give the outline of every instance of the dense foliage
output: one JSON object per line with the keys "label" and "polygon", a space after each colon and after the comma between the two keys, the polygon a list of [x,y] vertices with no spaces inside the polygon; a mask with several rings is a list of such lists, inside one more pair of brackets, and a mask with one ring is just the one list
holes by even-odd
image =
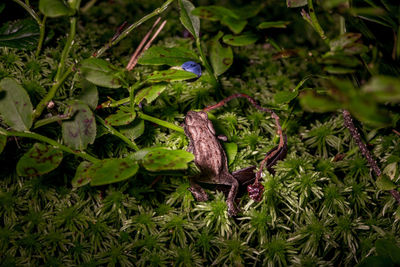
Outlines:
{"label": "dense foliage", "polygon": [[[361,266],[393,266],[400,264],[399,253],[400,210],[393,194],[398,190],[400,151],[398,126],[400,93],[400,7],[395,1],[383,0],[354,1],[349,0],[225,1],[109,1],[15,0],[0,3],[0,161],[0,262],[3,266],[40,265],[203,266],[207,265],[306,266],[353,266],[361,262]],[[246,195],[240,198],[241,213],[235,219],[228,216],[224,194],[210,190],[209,202],[195,202],[190,191],[187,177],[198,171],[193,163],[193,155],[186,151],[188,142],[180,125],[187,111],[202,109],[238,92],[247,94],[277,113],[288,138],[288,156],[276,165],[274,175],[264,170],[263,183],[265,189],[262,201],[257,204]],[[231,171],[258,164],[278,142],[274,121],[242,99],[236,99],[208,114],[217,132],[228,137],[225,147]],[[378,178],[343,122],[342,110],[348,110],[382,173]],[[154,23],[158,14],[168,21],[148,49],[132,61],[131,56]],[[201,64],[201,75],[195,65],[181,65],[189,60]]]}

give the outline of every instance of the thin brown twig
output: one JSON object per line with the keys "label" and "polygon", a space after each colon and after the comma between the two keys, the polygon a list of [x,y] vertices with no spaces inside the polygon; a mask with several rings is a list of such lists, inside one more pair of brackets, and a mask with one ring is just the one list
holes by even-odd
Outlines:
{"label": "thin brown twig", "polygon": [[396,134],[400,136],[400,132],[394,129],[391,130]]}

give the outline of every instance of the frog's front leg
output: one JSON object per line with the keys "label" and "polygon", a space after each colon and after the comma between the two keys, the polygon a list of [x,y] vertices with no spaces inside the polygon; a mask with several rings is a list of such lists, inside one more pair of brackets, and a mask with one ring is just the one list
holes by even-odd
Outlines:
{"label": "frog's front leg", "polygon": [[222,176],[220,180],[221,185],[222,184],[229,185],[231,186],[226,202],[228,207],[228,214],[231,216],[236,216],[239,211],[240,211],[236,206],[234,202],[238,190],[239,184],[237,180],[228,172]]}
{"label": "frog's front leg", "polygon": [[190,187],[188,189],[193,195],[197,202],[198,201],[207,201],[208,199],[208,195],[200,185],[196,183],[196,178],[194,177],[190,178],[189,177]]}

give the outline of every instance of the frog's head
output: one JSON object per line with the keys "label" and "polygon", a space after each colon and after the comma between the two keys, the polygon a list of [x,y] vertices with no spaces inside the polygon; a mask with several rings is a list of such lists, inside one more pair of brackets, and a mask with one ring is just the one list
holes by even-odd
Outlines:
{"label": "frog's head", "polygon": [[195,111],[190,111],[186,114],[185,119],[185,125],[190,126],[199,125],[203,125],[208,122],[208,117],[206,112],[202,111],[197,112]]}

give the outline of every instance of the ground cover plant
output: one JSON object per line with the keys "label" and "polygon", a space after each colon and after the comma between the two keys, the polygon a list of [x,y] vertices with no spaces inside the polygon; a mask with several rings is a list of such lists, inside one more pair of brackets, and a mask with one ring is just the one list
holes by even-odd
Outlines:
{"label": "ground cover plant", "polygon": [[[184,266],[229,265],[242,266],[395,266],[399,264],[400,197],[398,190],[400,151],[399,115],[400,87],[400,8],[396,1],[383,0],[353,1],[346,0],[196,1],[181,0],[155,1],[10,0],[0,3],[0,216],[0,261],[3,266],[37,265]],[[188,110],[201,110],[237,93],[251,95],[261,106],[275,111],[287,136],[287,157],[276,164],[272,173],[264,168],[262,182],[264,191],[260,202],[255,202],[245,194],[237,200],[241,211],[235,218],[228,215],[225,194],[210,189],[208,202],[196,202],[188,188],[188,177],[200,172],[193,163],[194,155],[187,151],[188,141],[181,126]],[[217,133],[228,137],[224,144],[230,172],[254,165],[258,166],[265,156],[279,141],[274,120],[242,99],[236,99],[208,113]]]}

